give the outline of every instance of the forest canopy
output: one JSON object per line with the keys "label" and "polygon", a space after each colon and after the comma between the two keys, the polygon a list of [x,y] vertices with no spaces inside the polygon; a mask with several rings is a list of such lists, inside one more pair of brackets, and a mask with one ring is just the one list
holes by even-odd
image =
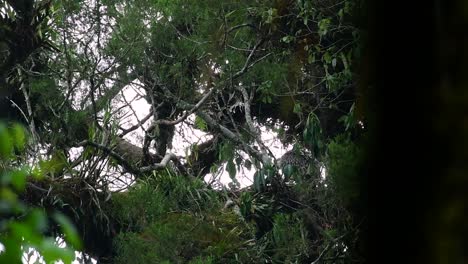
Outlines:
{"label": "forest canopy", "polygon": [[[91,258],[101,263],[363,263],[361,231],[365,218],[358,211],[361,192],[359,184],[367,122],[364,112],[365,83],[360,81],[363,30],[362,3],[357,0],[255,0],[224,1],[152,0],[63,0],[0,1],[0,143],[2,187],[16,197],[1,214],[0,239],[15,237],[15,243],[3,243],[6,251],[0,257],[21,257],[27,246],[31,246],[50,259],[71,260],[70,253],[57,253],[42,245],[40,236],[65,238],[67,246],[83,252],[79,260],[86,264]],[[26,237],[11,227],[23,221],[44,221],[43,225]],[[284,151],[279,155],[265,137],[267,133]],[[241,185],[239,179],[252,170],[251,184]],[[221,175],[228,175],[231,181],[228,185],[220,181]],[[22,177],[19,183],[11,177]]]}

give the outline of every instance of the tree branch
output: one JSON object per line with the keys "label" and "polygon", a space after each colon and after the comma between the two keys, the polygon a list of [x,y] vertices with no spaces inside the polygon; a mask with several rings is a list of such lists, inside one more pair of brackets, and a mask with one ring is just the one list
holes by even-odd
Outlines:
{"label": "tree branch", "polygon": [[238,135],[234,133],[230,130],[212,118],[211,116],[204,112],[199,110],[197,113],[209,126],[214,128],[221,132],[222,134],[230,140],[238,145],[243,146],[245,151],[249,154],[254,157],[258,160],[265,164],[270,164],[271,162],[271,158],[267,155],[242,142],[240,135]]}
{"label": "tree branch", "polygon": [[122,133],[118,135],[120,136],[118,137],[122,137],[131,132],[137,129],[147,122],[153,115],[151,112],[141,120],[138,120],[138,123],[126,129],[122,128],[121,127]]}
{"label": "tree branch", "polygon": [[253,98],[250,98],[246,90],[243,86],[238,86],[237,89],[238,90],[241,92],[244,100],[244,105],[243,103],[244,109],[245,119],[250,131],[255,137],[258,135],[258,131],[255,127],[252,120],[250,106],[252,99]]}
{"label": "tree branch", "polygon": [[243,27],[250,27],[256,29],[257,29],[253,24],[249,23],[242,23],[244,24],[240,24],[232,27],[227,30],[226,33],[228,34],[233,31],[239,29]]}
{"label": "tree branch", "polygon": [[102,144],[101,144],[87,140],[82,141],[76,144],[76,147],[81,146],[91,146],[99,149],[103,151],[110,156],[118,161],[122,166],[126,170],[134,174],[139,174],[141,173],[138,169],[134,168],[132,164],[130,164],[127,160],[112,149]]}
{"label": "tree branch", "polygon": [[152,164],[153,165],[143,167],[138,170],[141,172],[146,172],[164,168],[167,167],[169,161],[178,159],[176,155],[172,153],[166,153],[166,154],[163,158],[160,163]]}
{"label": "tree branch", "polygon": [[[246,72],[249,68],[253,66],[255,64],[250,65],[250,62],[255,52],[256,52],[260,45],[262,45],[264,41],[263,37],[262,39],[261,39],[257,42],[251,51],[244,64],[243,68],[231,77],[232,81],[233,80],[237,78]],[[260,60],[258,60],[254,63],[256,63]]]}
{"label": "tree branch", "polygon": [[[154,170],[162,169],[167,167],[169,161],[174,160],[178,160],[177,156],[172,153],[167,153],[159,163],[152,164],[152,165],[139,168],[135,167],[130,163],[126,157],[121,155],[113,149],[119,150],[118,144],[114,149],[108,147],[102,144],[101,144],[87,140],[85,140],[75,145],[78,146],[91,146],[100,149],[113,158],[117,160],[117,161],[124,169],[133,174],[138,178],[142,174]],[[125,142],[128,144],[130,143]],[[121,141],[124,142],[126,141]]]}
{"label": "tree branch", "polygon": [[214,90],[215,89],[212,89],[202,97],[199,102],[190,109],[184,113],[181,117],[176,120],[164,120],[162,119],[154,121],[153,123],[148,130],[158,124],[167,125],[175,125],[183,121],[191,114],[197,111],[206,101],[212,94]]}

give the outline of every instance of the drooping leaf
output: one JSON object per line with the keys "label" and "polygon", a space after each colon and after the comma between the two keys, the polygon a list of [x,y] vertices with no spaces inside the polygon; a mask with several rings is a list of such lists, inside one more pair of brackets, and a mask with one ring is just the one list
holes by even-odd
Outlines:
{"label": "drooping leaf", "polygon": [[233,161],[231,160],[230,160],[227,162],[226,169],[228,172],[231,179],[235,179],[236,173],[236,167]]}
{"label": "drooping leaf", "polygon": [[6,159],[10,157],[12,153],[13,147],[13,139],[10,135],[9,131],[5,125],[4,124],[0,124],[0,157]]}
{"label": "drooping leaf", "polygon": [[15,147],[20,151],[22,151],[24,148],[26,141],[26,137],[24,128],[20,125],[18,124],[14,124],[11,129],[11,137],[13,141]]}
{"label": "drooping leaf", "polygon": [[78,250],[82,248],[82,244],[77,231],[73,224],[72,223],[67,217],[62,214],[58,213],[54,213],[53,217],[59,224],[62,231],[65,239],[73,248]]}
{"label": "drooping leaf", "polygon": [[282,170],[285,177],[285,180],[287,180],[293,175],[296,170],[295,166],[294,166],[290,164],[286,164],[288,165],[284,166]]}
{"label": "drooping leaf", "polygon": [[265,175],[263,169],[261,169],[256,172],[255,173],[253,177],[254,187],[256,191],[263,191],[265,184]]}

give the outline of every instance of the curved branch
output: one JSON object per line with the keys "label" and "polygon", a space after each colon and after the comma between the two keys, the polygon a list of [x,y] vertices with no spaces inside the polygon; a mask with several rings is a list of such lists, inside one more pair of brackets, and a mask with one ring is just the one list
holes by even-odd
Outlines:
{"label": "curved branch", "polygon": [[166,153],[166,154],[163,158],[160,163],[158,163],[148,166],[143,167],[138,170],[141,172],[147,172],[164,168],[168,167],[167,166],[169,161],[178,159],[176,155],[172,153]]}
{"label": "curved branch", "polygon": [[202,97],[199,102],[190,109],[184,113],[181,117],[176,120],[167,120],[161,119],[154,121],[152,125],[147,129],[150,130],[155,127],[154,126],[158,124],[167,125],[175,125],[180,123],[186,119],[189,115],[197,111],[207,100],[213,93],[214,89],[212,89]]}
{"label": "curved branch", "polygon": [[[108,155],[115,159],[125,170],[135,175],[137,178],[142,176],[143,173],[164,168],[168,166],[169,161],[177,161],[178,159],[176,155],[172,153],[167,153],[159,163],[152,164],[152,165],[139,168],[136,167],[132,164],[139,164],[141,161],[141,159],[137,159],[144,157],[140,148],[129,143],[123,140],[119,141],[117,145],[113,148],[109,148],[108,146],[87,140],[85,140],[75,145],[78,146],[90,146],[94,147],[103,151]],[[137,151],[138,155],[135,155],[135,151]],[[127,155],[132,154],[134,155]]]}

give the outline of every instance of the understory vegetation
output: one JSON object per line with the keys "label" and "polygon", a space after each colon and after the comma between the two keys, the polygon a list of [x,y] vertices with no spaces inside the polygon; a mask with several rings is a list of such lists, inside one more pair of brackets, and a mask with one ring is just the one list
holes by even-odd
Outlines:
{"label": "understory vegetation", "polygon": [[[120,232],[115,241],[116,263],[301,263],[314,262],[319,254],[323,262],[344,263],[363,261],[353,253],[359,234],[359,228],[353,224],[352,217],[344,206],[344,201],[349,201],[349,192],[338,193],[335,182],[331,177],[317,183],[297,175],[298,184],[278,195],[251,191],[244,191],[237,193],[208,189],[202,181],[183,178],[168,171],[156,174],[130,188],[130,190],[115,196],[109,210],[109,215],[118,223]],[[346,162],[335,162],[329,167],[332,172],[343,170],[348,171],[346,175],[352,177],[356,170],[350,172],[357,164]],[[352,152],[355,146],[334,143],[337,149],[331,155],[356,155]],[[225,206],[227,199],[236,200],[237,204],[235,208]]]}

